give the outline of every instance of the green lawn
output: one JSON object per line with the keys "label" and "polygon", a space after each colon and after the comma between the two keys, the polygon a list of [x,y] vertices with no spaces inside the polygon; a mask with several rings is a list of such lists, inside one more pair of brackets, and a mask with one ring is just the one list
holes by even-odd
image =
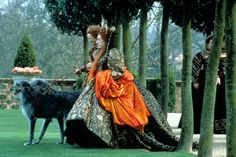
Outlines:
{"label": "green lawn", "polygon": [[[160,157],[195,157],[195,155],[182,152],[150,152],[146,150],[142,149],[91,149],[81,148],[73,146],[67,144],[59,145],[55,143],[59,141],[59,133],[57,124],[55,120],[52,122],[47,131],[44,138],[39,145],[25,146],[24,145],[28,138],[28,122],[26,118],[22,114],[20,110],[0,110],[0,157],[78,157],[76,156],[85,157],[132,157],[155,157],[153,156]],[[38,137],[39,131],[41,126],[42,120],[38,120],[36,128],[36,137]]]}

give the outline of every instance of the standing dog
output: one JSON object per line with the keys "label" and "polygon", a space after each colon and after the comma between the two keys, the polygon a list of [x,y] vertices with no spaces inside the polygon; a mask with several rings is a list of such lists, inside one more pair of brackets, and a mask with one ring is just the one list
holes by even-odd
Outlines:
{"label": "standing dog", "polygon": [[[23,114],[29,119],[29,141],[25,145],[35,144],[39,144],[42,139],[47,128],[52,118],[56,118],[59,124],[60,132],[61,140],[60,138],[59,144],[64,143],[64,122],[65,118],[71,109],[74,103],[79,96],[80,92],[75,92],[57,91],[51,88],[49,84],[45,80],[37,79],[30,82],[22,80],[16,81],[11,89],[15,97],[19,100],[21,109]],[[33,143],[34,135],[35,124],[37,118],[45,118],[44,122],[42,126],[40,135],[37,141]]]}

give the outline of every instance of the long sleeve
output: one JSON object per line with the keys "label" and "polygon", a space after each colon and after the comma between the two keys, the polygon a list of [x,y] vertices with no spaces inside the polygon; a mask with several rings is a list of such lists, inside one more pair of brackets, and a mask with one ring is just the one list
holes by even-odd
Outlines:
{"label": "long sleeve", "polygon": [[105,53],[106,51],[106,47],[101,49],[96,57],[93,62],[91,68],[89,72],[88,79],[88,81],[91,81],[95,76],[98,64],[98,63],[101,58]]}
{"label": "long sleeve", "polygon": [[123,84],[116,82],[115,82],[111,76],[111,70],[105,70],[107,71],[102,71],[97,74],[99,79],[96,79],[96,86],[97,94],[99,91],[99,96],[106,98],[115,98],[121,96],[124,90],[124,88]]}
{"label": "long sleeve", "polygon": [[196,54],[193,59],[192,68],[192,82],[194,83],[198,82],[198,79],[199,75],[203,62],[203,54],[200,52]]}

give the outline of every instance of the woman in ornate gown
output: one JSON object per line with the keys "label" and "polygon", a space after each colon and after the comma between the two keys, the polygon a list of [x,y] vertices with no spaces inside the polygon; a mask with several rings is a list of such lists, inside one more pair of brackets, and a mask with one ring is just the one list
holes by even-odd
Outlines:
{"label": "woman in ornate gown", "polygon": [[91,67],[92,63],[94,61],[95,53],[96,55],[97,51],[99,51],[96,46],[96,41],[98,34],[100,30],[100,26],[98,25],[90,25],[87,29],[87,36],[88,40],[92,43],[93,46],[89,52],[89,59],[87,64],[80,68],[75,69],[74,73],[78,75],[83,75],[82,77],[83,79],[81,84],[82,88],[83,89],[86,85],[88,74],[89,71]]}
{"label": "woman in ornate gown", "polygon": [[83,147],[98,148],[102,147],[113,148],[142,148],[154,151],[174,151],[176,148],[178,143],[178,139],[172,131],[158,103],[151,93],[135,81],[132,74],[125,68],[123,58],[120,51],[116,49],[110,49],[112,46],[114,32],[113,34],[110,28],[102,27],[97,38],[97,45],[100,50],[96,57],[90,70],[88,78],[89,82],[75,103],[67,118],[67,127],[65,133],[67,139],[67,143],[72,144],[77,144]]}

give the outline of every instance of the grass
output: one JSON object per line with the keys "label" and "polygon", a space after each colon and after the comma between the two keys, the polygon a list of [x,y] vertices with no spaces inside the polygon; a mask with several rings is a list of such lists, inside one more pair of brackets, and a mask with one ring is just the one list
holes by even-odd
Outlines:
{"label": "grass", "polygon": [[[60,145],[56,144],[59,140],[59,133],[57,123],[55,119],[50,125],[48,129],[45,134],[44,138],[39,145],[24,146],[24,144],[28,139],[28,122],[26,118],[22,114],[20,110],[6,110],[0,109],[0,157],[51,157],[55,156],[60,157],[75,157],[79,156],[84,157],[141,157],[196,157],[196,155],[191,154],[183,152],[150,152],[146,150],[142,149],[89,149],[78,147],[73,146],[66,144]],[[41,119],[37,121],[35,136],[37,138],[39,134],[40,128],[42,123]]]}

